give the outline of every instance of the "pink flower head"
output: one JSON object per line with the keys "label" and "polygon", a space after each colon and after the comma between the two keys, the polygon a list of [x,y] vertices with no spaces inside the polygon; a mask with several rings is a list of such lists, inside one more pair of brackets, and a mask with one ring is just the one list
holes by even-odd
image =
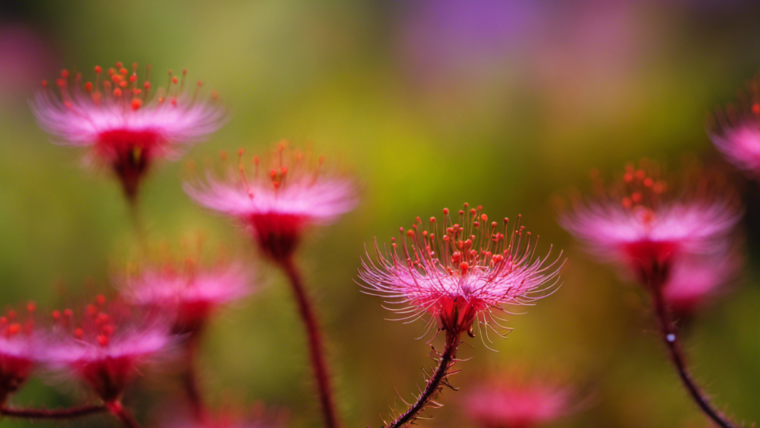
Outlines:
{"label": "pink flower head", "polygon": [[148,265],[126,278],[126,296],[132,303],[154,310],[175,313],[173,328],[174,333],[198,333],[203,329],[212,315],[222,306],[247,296],[251,291],[249,284],[252,276],[250,270],[244,268],[240,262],[221,261],[209,266],[204,266],[202,262],[187,258],[183,264],[171,263]]}
{"label": "pink flower head", "polygon": [[4,403],[9,396],[17,391],[25,382],[34,366],[40,350],[38,336],[35,330],[34,313],[36,308],[34,302],[28,302],[25,313],[21,314],[14,310],[9,310],[4,316],[0,316],[0,405]]}
{"label": "pink flower head", "polygon": [[135,63],[131,74],[119,61],[114,68],[107,69],[105,78],[101,66],[95,66],[96,81],[82,84],[81,72],[75,75],[73,85],[69,81],[70,72],[64,69],[56,83],[61,97],[55,95],[46,81],[31,106],[42,128],[61,139],[63,144],[90,148],[88,158],[111,168],[120,181],[126,195],[131,200],[136,197],[140,182],[154,162],[161,159],[177,159],[189,144],[200,140],[217,130],[224,121],[224,113],[214,93],[210,100],[200,96],[200,81],[192,94],[184,91],[186,70],[183,70],[181,81],[169,71],[169,82],[166,88],[155,89],[150,82],[150,65],[144,80],[140,81]]}
{"label": "pink flower head", "polygon": [[740,94],[737,105],[730,104],[724,109],[717,109],[714,118],[708,126],[708,132],[714,144],[732,164],[753,175],[760,176],[760,92],[757,79],[747,84],[747,91]]}
{"label": "pink flower head", "polygon": [[668,281],[663,288],[663,297],[673,311],[681,316],[691,315],[709,303],[719,294],[726,291],[725,287],[736,275],[742,264],[741,258],[735,252],[724,252],[724,253],[712,256],[706,256],[691,255],[678,260],[673,264]]}
{"label": "pink flower head", "polygon": [[605,260],[621,262],[632,269],[643,281],[655,271],[666,272],[677,257],[684,254],[714,254],[726,249],[727,237],[741,215],[733,193],[722,179],[695,168],[687,172],[680,187],[675,182],[664,179],[660,167],[654,162],[642,160],[637,168],[632,163],[627,166],[621,180],[608,187],[601,183],[595,175],[595,195],[591,198],[574,200],[572,209],[560,216],[560,224],[579,239],[584,242],[591,253]]}
{"label": "pink flower head", "polygon": [[529,379],[512,374],[501,379],[493,380],[477,386],[465,397],[464,404],[467,415],[479,426],[483,428],[533,428],[552,422],[572,412],[575,406],[576,392],[574,388],[556,380],[536,377]]}
{"label": "pink flower head", "polygon": [[410,319],[417,319],[425,313],[431,313],[441,329],[453,334],[467,332],[473,336],[472,325],[478,320],[488,325],[496,318],[491,309],[499,309],[506,304],[524,305],[533,303],[548,293],[557,282],[561,265],[561,254],[548,264],[549,254],[543,258],[535,255],[537,243],[519,222],[510,231],[509,222],[505,217],[502,227],[495,221],[489,223],[487,215],[482,213],[482,208],[469,209],[466,203],[456,224],[445,208],[442,224],[431,216],[429,230],[422,230],[422,222],[419,217],[411,229],[405,231],[401,228],[401,244],[392,239],[391,249],[380,250],[376,242],[377,262],[368,256],[363,262],[359,277],[368,293],[388,298],[389,303],[402,305],[398,312],[411,314]]}
{"label": "pink flower head", "polygon": [[53,312],[52,316],[54,323],[48,344],[45,350],[44,360],[51,368],[64,370],[83,381],[106,403],[115,403],[119,401],[126,387],[136,375],[138,368],[150,358],[166,350],[172,341],[167,324],[160,319],[137,312],[122,301],[118,300],[108,303],[103,295],[97,297],[96,302],[88,305],[79,316],[69,309]]}
{"label": "pink flower head", "polygon": [[268,165],[262,165],[258,157],[253,158],[251,164],[253,172],[248,172],[247,164],[243,158],[243,149],[239,150],[239,161],[237,165],[228,165],[220,178],[207,171],[204,182],[188,183],[184,187],[189,196],[199,204],[237,219],[249,229],[263,253],[275,261],[282,261],[293,254],[308,226],[329,223],[342,214],[351,210],[356,204],[356,192],[353,181],[343,174],[324,170],[324,156],[312,163],[301,151],[289,151],[284,143],[279,143]]}

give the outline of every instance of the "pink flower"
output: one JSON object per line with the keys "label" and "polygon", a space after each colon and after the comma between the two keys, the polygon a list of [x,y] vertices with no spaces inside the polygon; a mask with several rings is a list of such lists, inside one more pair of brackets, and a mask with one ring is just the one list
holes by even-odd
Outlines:
{"label": "pink flower", "polygon": [[675,262],[671,270],[669,279],[663,289],[663,297],[673,311],[682,316],[691,315],[710,302],[718,294],[726,290],[722,289],[736,276],[737,271],[741,266],[741,260],[738,255],[732,252],[727,252],[713,256],[688,256]]}
{"label": "pink flower", "polygon": [[510,230],[506,217],[502,229],[495,221],[490,223],[480,207],[468,210],[460,210],[457,224],[449,215],[449,209],[444,209],[443,223],[439,225],[435,217],[430,217],[430,230],[421,231],[422,221],[418,218],[413,227],[405,232],[401,229],[401,245],[394,238],[390,249],[380,250],[376,243],[377,261],[368,256],[363,262],[359,277],[368,293],[386,297],[389,303],[402,305],[398,312],[411,315],[407,319],[416,319],[426,313],[431,313],[441,329],[453,334],[467,331],[472,335],[472,325],[478,320],[488,325],[492,322],[498,325],[492,310],[500,310],[503,305],[528,305],[545,296],[557,283],[561,264],[561,254],[553,261],[547,263],[549,254],[543,258],[535,255],[537,242],[519,223]]}
{"label": "pink flower", "polygon": [[200,82],[192,95],[184,91],[186,70],[181,82],[169,72],[169,85],[165,88],[154,89],[150,82],[150,65],[144,82],[139,82],[136,63],[131,74],[118,62],[115,68],[107,69],[107,77],[101,81],[102,67],[95,66],[96,78],[95,83],[88,82],[83,85],[81,74],[76,75],[73,86],[69,82],[69,71],[63,70],[56,84],[60,92],[59,98],[48,87],[47,82],[43,82],[44,88],[36,96],[32,106],[41,127],[50,133],[61,138],[63,144],[90,148],[88,158],[110,167],[119,179],[126,195],[131,200],[136,197],[141,180],[155,161],[162,159],[176,159],[190,143],[200,140],[217,130],[224,123],[224,113],[214,93],[211,100],[199,96]]}
{"label": "pink flower", "polygon": [[106,403],[117,403],[130,382],[138,374],[138,368],[148,361],[150,357],[156,356],[165,351],[172,342],[167,323],[155,317],[137,313],[123,302],[118,300],[108,304],[103,296],[98,296],[96,303],[87,305],[82,315],[78,317],[69,309],[53,312],[54,323],[43,357],[46,364],[54,369],[63,370],[83,381]]}
{"label": "pink flower", "polygon": [[643,160],[638,169],[629,164],[621,180],[608,188],[597,182],[595,196],[584,200],[576,200],[571,210],[560,217],[560,224],[584,243],[592,254],[604,260],[621,262],[640,275],[649,275],[656,269],[667,271],[674,259],[683,254],[714,254],[726,249],[727,236],[741,216],[733,194],[719,178],[698,170],[692,171],[694,176],[686,176],[684,188],[679,188],[660,178],[659,165]]}
{"label": "pink flower", "polygon": [[34,303],[30,301],[27,305],[26,314],[20,315],[14,310],[9,310],[5,316],[0,317],[0,406],[4,403],[10,395],[16,392],[25,382],[34,366],[40,351],[38,336],[35,330],[33,315],[36,308]]}
{"label": "pink flower", "polygon": [[176,314],[173,329],[174,333],[197,333],[203,329],[214,312],[222,306],[240,299],[250,294],[251,272],[243,267],[239,262],[223,262],[207,267],[188,259],[181,267],[170,263],[145,267],[137,273],[126,278],[125,294],[132,303],[152,309]]}
{"label": "pink flower", "polygon": [[713,142],[726,158],[736,166],[754,175],[760,174],[760,93],[758,93],[758,81],[756,80],[747,85],[747,92],[740,95],[738,106],[730,104],[724,109],[717,110],[713,121],[708,126],[708,132]]}
{"label": "pink flower", "polygon": [[243,149],[239,151],[239,165],[229,165],[220,178],[209,172],[205,174],[205,182],[186,183],[184,187],[189,196],[200,205],[238,219],[252,234],[263,253],[276,261],[282,261],[292,255],[302,238],[304,233],[310,226],[329,223],[342,214],[354,208],[356,204],[356,191],[352,180],[342,174],[323,170],[324,157],[320,157],[316,164],[299,151],[289,152],[284,143],[279,143],[267,168],[261,165],[258,157],[254,157],[252,163],[254,170],[252,174],[247,172],[243,160]]}
{"label": "pink flower", "polygon": [[521,378],[515,374],[506,377],[485,383],[477,386],[465,397],[464,404],[467,415],[479,426],[483,428],[531,428],[552,422],[572,412],[576,393],[573,388],[555,380],[538,378],[528,379]]}

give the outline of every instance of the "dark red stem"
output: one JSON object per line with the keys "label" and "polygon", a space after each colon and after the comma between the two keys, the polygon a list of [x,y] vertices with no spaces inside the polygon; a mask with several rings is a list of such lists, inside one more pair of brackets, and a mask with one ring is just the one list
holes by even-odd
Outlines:
{"label": "dark red stem", "polygon": [[183,377],[183,381],[187,397],[193,412],[197,420],[201,421],[205,420],[206,414],[206,407],[202,395],[197,374],[197,356],[199,343],[198,332],[194,332],[188,340],[185,349],[185,365]]}
{"label": "dark red stem", "polygon": [[305,327],[309,345],[310,359],[316,382],[325,425],[328,428],[338,428],[338,423],[330,377],[324,353],[324,347],[315,313],[305,288],[299,271],[291,257],[286,257],[280,264],[287,276],[291,285],[298,308],[299,314]]}
{"label": "dark red stem", "polygon": [[428,381],[424,389],[417,399],[417,401],[410,406],[408,410],[386,427],[389,428],[400,428],[414,421],[418,416],[431,401],[437,392],[441,390],[443,383],[449,374],[449,371],[456,361],[456,355],[460,340],[460,333],[449,334],[447,331],[444,352],[438,357],[438,365]]}
{"label": "dark red stem", "polygon": [[105,411],[108,409],[103,405],[85,405],[79,407],[56,409],[38,409],[14,408],[4,407],[0,408],[0,415],[14,418],[35,419],[65,419],[81,417]]}
{"label": "dark red stem", "polygon": [[131,414],[119,401],[114,401],[116,402],[107,403],[107,407],[110,412],[121,422],[124,427],[129,428],[140,428],[139,424],[134,418]]}
{"label": "dark red stem", "polygon": [[718,426],[724,428],[735,428],[720,411],[715,408],[690,374],[683,350],[679,343],[674,324],[671,318],[669,310],[662,294],[662,289],[665,283],[666,275],[654,273],[650,278],[650,291],[655,313],[659,326],[661,337],[669,353],[670,359],[675,367],[681,381],[691,397],[705,415],[711,419]]}

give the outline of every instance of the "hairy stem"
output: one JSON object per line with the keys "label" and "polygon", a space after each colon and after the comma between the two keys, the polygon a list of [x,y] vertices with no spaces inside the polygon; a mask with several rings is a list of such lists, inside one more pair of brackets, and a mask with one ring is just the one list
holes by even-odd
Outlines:
{"label": "hairy stem", "polygon": [[298,308],[299,314],[306,330],[310,355],[311,364],[314,374],[321,407],[326,428],[338,428],[338,422],[330,376],[328,371],[321,334],[311,301],[308,296],[301,276],[291,257],[287,257],[280,263],[290,282]]}
{"label": "hairy stem", "polygon": [[36,409],[20,408],[0,407],[0,415],[14,418],[33,419],[63,419],[76,418],[106,411],[108,409],[103,405],[86,405],[77,407],[58,409]]}
{"label": "hairy stem", "polygon": [[438,359],[438,365],[428,381],[424,389],[415,402],[402,414],[386,428],[400,428],[414,421],[418,416],[431,401],[435,395],[441,388],[448,374],[450,369],[456,361],[456,355],[460,340],[461,333],[452,333],[446,333],[445,347],[443,352]]}
{"label": "hairy stem", "polygon": [[195,417],[199,421],[205,420],[206,414],[206,407],[202,395],[197,374],[197,365],[198,341],[197,332],[191,335],[185,347],[185,366],[183,376],[183,382],[185,391],[189,402]]}
{"label": "hairy stem", "polygon": [[662,288],[665,282],[665,276],[654,274],[650,280],[650,291],[655,313],[659,326],[661,337],[667,348],[669,355],[682,383],[692,399],[706,416],[710,418],[717,426],[724,428],[736,428],[733,424],[718,410],[711,404],[708,398],[696,383],[689,370],[683,350],[677,338],[675,326],[670,317],[670,313],[662,294]]}

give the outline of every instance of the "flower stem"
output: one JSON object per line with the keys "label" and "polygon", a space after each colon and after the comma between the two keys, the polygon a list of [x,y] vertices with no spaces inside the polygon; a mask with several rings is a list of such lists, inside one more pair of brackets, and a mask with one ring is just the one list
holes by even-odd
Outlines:
{"label": "flower stem", "polygon": [[14,408],[4,407],[0,408],[0,415],[14,418],[33,419],[64,419],[80,417],[105,411],[108,409],[103,405],[83,405],[85,406],[59,409],[38,409]]}
{"label": "flower stem", "polygon": [[735,428],[720,411],[715,408],[690,374],[684,353],[677,338],[675,326],[670,317],[670,313],[662,294],[662,289],[664,285],[664,275],[653,274],[650,280],[650,292],[652,296],[652,301],[662,340],[665,344],[672,362],[675,367],[681,381],[692,399],[706,416],[712,420],[718,426],[724,428]]}
{"label": "flower stem", "polygon": [[318,393],[326,428],[338,428],[338,423],[330,377],[324,353],[324,347],[315,313],[304,286],[302,278],[298,269],[294,263],[292,257],[287,257],[279,263],[288,278],[296,300],[300,317],[305,327],[308,341],[311,363],[317,385]]}
{"label": "flower stem", "polygon": [[445,347],[443,352],[438,359],[438,366],[428,381],[424,389],[417,399],[417,401],[410,406],[408,410],[386,427],[389,428],[400,428],[414,421],[418,416],[431,401],[435,395],[441,388],[449,373],[450,368],[455,364],[457,350],[460,343],[460,337],[461,333],[452,333],[446,332]]}
{"label": "flower stem", "polygon": [[122,423],[124,427],[129,428],[140,428],[139,424],[134,418],[128,410],[124,407],[120,401],[114,401],[106,404],[109,411]]}
{"label": "flower stem", "polygon": [[202,395],[197,374],[197,366],[198,338],[196,334],[192,334],[185,346],[185,366],[183,376],[183,381],[187,397],[195,417],[199,421],[204,421],[206,417],[206,407]]}

